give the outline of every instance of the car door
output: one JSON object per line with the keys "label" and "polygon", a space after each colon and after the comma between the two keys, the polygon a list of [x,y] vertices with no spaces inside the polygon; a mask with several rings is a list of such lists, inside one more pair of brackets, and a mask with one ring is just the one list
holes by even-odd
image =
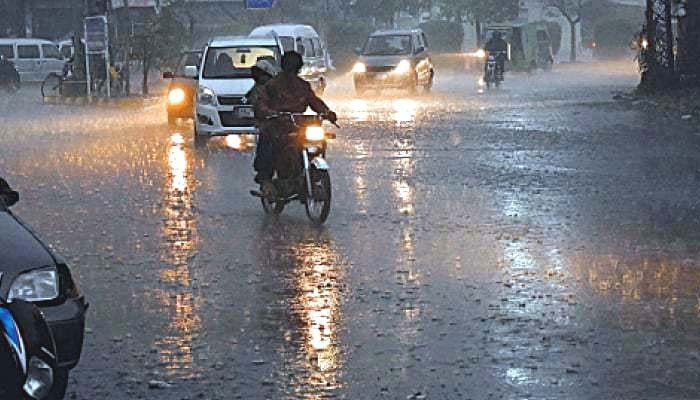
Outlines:
{"label": "car door", "polygon": [[17,44],[17,57],[15,63],[22,81],[40,81],[40,74],[41,54],[39,44]]}
{"label": "car door", "polygon": [[42,56],[40,66],[40,72],[42,76],[42,80],[51,73],[62,74],[64,62],[60,54],[58,47],[52,44],[42,44],[41,47],[42,52]]}

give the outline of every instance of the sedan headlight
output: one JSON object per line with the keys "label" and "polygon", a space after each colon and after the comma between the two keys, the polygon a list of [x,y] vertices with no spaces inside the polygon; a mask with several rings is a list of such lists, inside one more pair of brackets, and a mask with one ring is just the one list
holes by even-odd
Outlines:
{"label": "sedan headlight", "polygon": [[204,86],[200,86],[198,90],[198,100],[200,104],[205,105],[215,105],[216,98],[213,90],[209,88]]}
{"label": "sedan headlight", "polygon": [[306,128],[306,139],[309,141],[320,141],[324,140],[325,136],[325,132],[323,128],[319,126],[310,126]]}
{"label": "sedan headlight", "polygon": [[180,88],[175,88],[171,90],[170,91],[168,95],[168,100],[171,105],[178,105],[182,104],[185,100],[186,95],[184,90]]}
{"label": "sedan headlight", "polygon": [[365,73],[366,71],[366,66],[365,64],[361,62],[357,62],[354,66],[352,70],[353,73]]}
{"label": "sedan headlight", "polygon": [[58,274],[56,268],[47,268],[45,269],[39,269],[27,272],[17,277],[14,281],[9,291],[8,300],[18,299],[33,302],[47,301],[57,299],[59,292]]}
{"label": "sedan headlight", "polygon": [[395,73],[400,74],[405,74],[411,71],[411,65],[410,61],[406,60],[401,60],[394,70]]}

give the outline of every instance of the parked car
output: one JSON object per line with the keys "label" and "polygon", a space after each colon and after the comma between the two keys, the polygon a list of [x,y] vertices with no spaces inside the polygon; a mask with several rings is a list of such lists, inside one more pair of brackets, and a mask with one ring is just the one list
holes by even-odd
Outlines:
{"label": "parked car", "polygon": [[314,28],[308,25],[284,24],[278,24],[276,25],[268,25],[255,28],[250,34],[251,37],[267,36],[274,36],[278,37],[283,51],[295,51],[302,55],[304,61],[304,65],[299,76],[311,84],[312,88],[318,95],[322,95],[327,85],[327,73],[330,68],[330,59],[326,48],[319,35]]}
{"label": "parked car", "polygon": [[210,40],[204,51],[201,67],[197,70],[193,65],[185,67],[186,76],[198,79],[198,87],[196,101],[195,136],[203,137],[210,136],[222,136],[230,134],[256,134],[257,130],[252,105],[248,104],[245,96],[254,84],[251,69],[260,58],[268,59],[279,65],[281,61],[282,51],[276,38],[270,37],[223,37]]}
{"label": "parked car", "polygon": [[54,373],[54,390],[52,398],[62,399],[68,382],[69,371],[78,364],[82,352],[87,304],[72,276],[67,262],[54,252],[23,222],[8,209],[18,199],[14,198],[8,205],[0,198],[0,297],[9,301],[16,299],[27,301],[37,305],[45,317],[55,342],[57,357],[57,369]]}
{"label": "parked car", "polygon": [[167,98],[166,105],[169,125],[175,125],[179,118],[186,119],[194,119],[195,98],[197,91],[197,81],[194,79],[185,75],[185,70],[187,66],[192,66],[198,69],[201,64],[202,54],[201,50],[186,51],[181,57],[175,72],[163,72],[163,79],[170,79],[167,89]]}
{"label": "parked car", "polygon": [[370,36],[362,49],[356,49],[360,56],[352,71],[355,89],[357,94],[361,95],[370,89],[380,89],[387,88],[406,89],[413,93],[420,87],[429,92],[433,85],[435,73],[428,47],[428,42],[424,33],[419,28],[411,30],[393,30],[377,31]]}
{"label": "parked car", "polygon": [[0,54],[11,60],[15,64],[20,76],[21,81],[41,82],[51,73],[61,74],[65,63],[56,45],[50,41],[41,39],[33,39],[13,38],[11,39],[0,39]]}

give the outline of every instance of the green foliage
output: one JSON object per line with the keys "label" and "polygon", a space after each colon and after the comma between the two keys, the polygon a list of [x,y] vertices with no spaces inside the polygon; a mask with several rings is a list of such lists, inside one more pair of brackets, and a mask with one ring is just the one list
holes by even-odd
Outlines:
{"label": "green foliage", "polygon": [[554,21],[546,21],[547,29],[550,37],[553,54],[557,55],[561,48],[562,42],[563,32],[563,28],[558,22]]}
{"label": "green foliage", "polygon": [[464,37],[464,32],[463,25],[457,22],[435,21],[429,21],[420,25],[420,28],[426,33],[430,47],[433,52],[443,52],[447,53],[458,52],[462,51],[462,45]]}

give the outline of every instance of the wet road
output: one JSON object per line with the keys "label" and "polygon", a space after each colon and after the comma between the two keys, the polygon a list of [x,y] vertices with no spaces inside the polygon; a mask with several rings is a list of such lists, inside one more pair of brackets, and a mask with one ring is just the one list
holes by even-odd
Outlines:
{"label": "wet road", "polygon": [[[83,360],[72,375],[68,398],[77,399],[497,399],[687,399],[700,393],[700,350],[699,197],[700,133],[695,122],[626,107],[611,101],[613,91],[631,89],[637,79],[631,66],[615,66],[562,69],[550,75],[510,76],[503,90],[478,95],[473,77],[441,75],[432,94],[406,98],[399,96],[353,98],[347,81],[334,82],[327,98],[340,115],[343,128],[330,149],[334,202],[329,222],[320,230],[308,224],[301,205],[290,205],[279,220],[265,218],[258,202],[247,193],[252,187],[252,153],[235,152],[223,138],[197,149],[188,125],[169,131],[161,104],[149,104],[138,110],[41,106],[28,88],[15,100],[0,99],[0,171],[23,195],[15,210],[69,260],[91,305]],[[167,383],[159,388],[148,387],[153,380]]]}

